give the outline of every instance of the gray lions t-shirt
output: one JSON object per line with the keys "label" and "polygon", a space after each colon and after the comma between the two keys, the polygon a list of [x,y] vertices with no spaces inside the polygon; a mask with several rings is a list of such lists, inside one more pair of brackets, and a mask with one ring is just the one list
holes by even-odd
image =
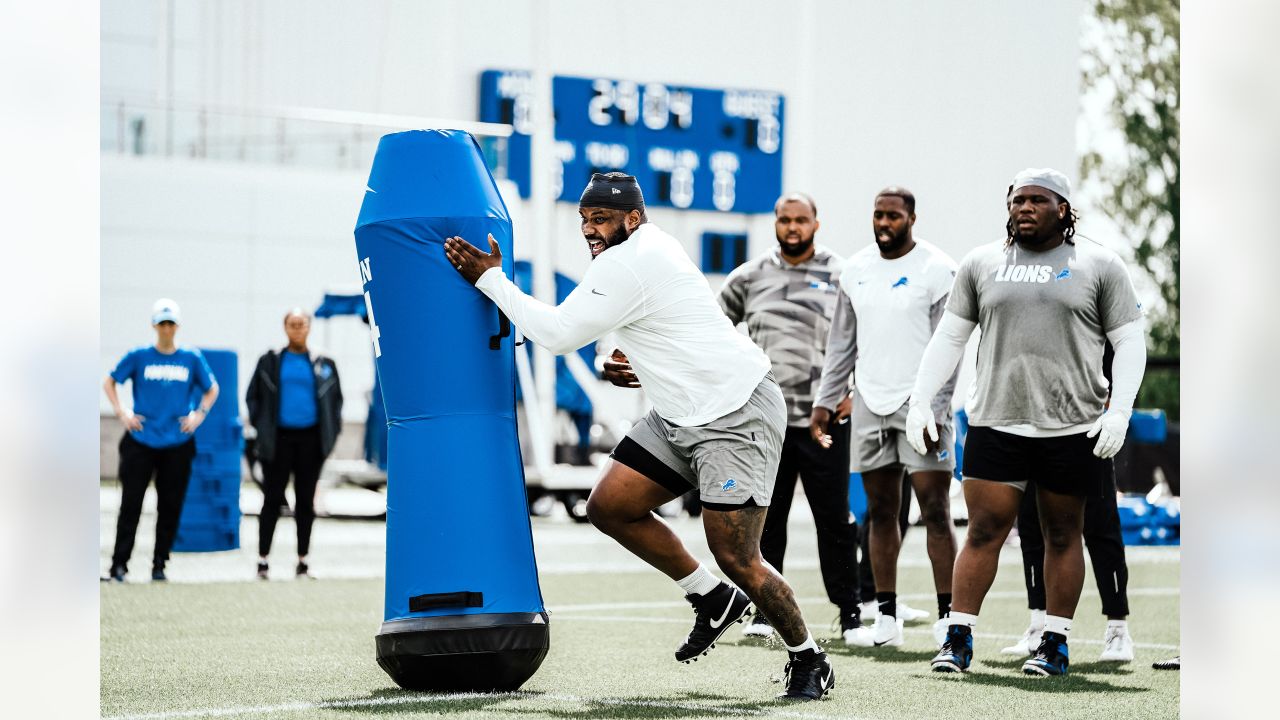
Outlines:
{"label": "gray lions t-shirt", "polygon": [[975,383],[967,409],[972,425],[983,426],[1030,424],[1043,429],[1059,429],[1094,421],[1102,414],[1108,390],[1103,371],[1104,334],[1139,318],[1143,313],[1126,268],[1117,254],[1092,241],[1079,238],[1042,253],[1014,244],[1006,248],[1003,241],[977,247],[960,262],[947,310],[969,321],[978,322],[980,332]]}

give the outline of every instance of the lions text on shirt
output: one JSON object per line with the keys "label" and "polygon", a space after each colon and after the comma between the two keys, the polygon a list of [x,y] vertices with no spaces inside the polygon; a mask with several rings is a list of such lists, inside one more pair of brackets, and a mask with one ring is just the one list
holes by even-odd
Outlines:
{"label": "lions text on shirt", "polygon": [[143,418],[142,430],[130,433],[135,440],[150,447],[161,448],[178,445],[190,440],[192,436],[181,431],[180,424],[181,418],[191,412],[199,401],[201,395],[214,385],[214,377],[202,354],[194,348],[179,347],[169,354],[162,353],[153,346],[144,346],[132,350],[123,357],[110,375],[117,383],[132,382],[132,412]]}
{"label": "lions text on shirt", "polygon": [[995,427],[1027,425],[1046,430],[1069,428],[1094,421],[1103,412],[1108,386],[1102,370],[1105,334],[1142,316],[1142,311],[1127,270],[1118,255],[1095,242],[1080,238],[1043,252],[1000,241],[975,248],[961,262],[947,310],[980,326],[976,379],[966,408],[972,425]]}
{"label": "lions text on shirt", "polygon": [[526,337],[557,354],[568,353],[613,331],[616,337],[659,416],[676,425],[686,427],[701,425],[742,407],[771,367],[768,358],[751,340],[737,331],[718,305],[704,275],[696,267],[676,240],[651,223],[644,223],[622,244],[610,247],[592,261],[579,284],[559,306],[552,307],[523,294],[497,267],[484,272],[475,285],[497,304]]}
{"label": "lions text on shirt", "polygon": [[842,258],[822,246],[816,246],[813,257],[796,265],[787,262],[778,247],[738,267],[727,277],[717,298],[726,315],[733,323],[745,322],[749,336],[770,358],[775,379],[781,388],[788,407],[788,425],[807,427],[818,380],[821,375],[831,318],[834,312],[837,290],[836,277],[843,262]]}
{"label": "lions text on shirt", "polygon": [[[841,299],[852,312],[856,337],[842,342],[833,337],[830,352],[835,353],[837,344],[855,347],[854,383],[862,400],[873,413],[886,417],[897,411],[909,398],[924,350],[941,315],[941,303],[951,290],[956,271],[955,261],[939,248],[918,238],[913,248],[901,257],[892,260],[882,257],[876,244],[868,246],[851,257],[840,274]],[[939,395],[936,410],[948,411],[955,375]],[[824,395],[829,393],[824,377]]]}

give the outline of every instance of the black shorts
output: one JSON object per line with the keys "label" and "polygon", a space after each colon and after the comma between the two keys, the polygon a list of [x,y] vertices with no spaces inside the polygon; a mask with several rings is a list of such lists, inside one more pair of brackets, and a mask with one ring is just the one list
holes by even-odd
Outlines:
{"label": "black shorts", "polygon": [[965,477],[1020,485],[1023,490],[1030,483],[1055,493],[1082,497],[1101,496],[1104,489],[1113,478],[1114,468],[1112,460],[1099,458],[1092,453],[1097,440],[1082,433],[1058,437],[1039,438],[1025,437],[999,431],[989,427],[971,426],[965,440],[962,472]]}

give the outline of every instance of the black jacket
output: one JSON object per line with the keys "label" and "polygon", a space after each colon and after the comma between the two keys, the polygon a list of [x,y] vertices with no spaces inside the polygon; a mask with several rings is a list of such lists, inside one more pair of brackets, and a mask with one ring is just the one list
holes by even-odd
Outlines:
{"label": "black jacket", "polygon": [[[258,457],[264,462],[271,461],[275,455],[280,406],[280,375],[283,350],[268,352],[261,356],[247,389],[246,398],[250,423],[257,431],[256,449]],[[341,412],[343,399],[335,363],[326,356],[308,354],[315,378],[317,417],[322,459],[330,455],[341,428]]]}

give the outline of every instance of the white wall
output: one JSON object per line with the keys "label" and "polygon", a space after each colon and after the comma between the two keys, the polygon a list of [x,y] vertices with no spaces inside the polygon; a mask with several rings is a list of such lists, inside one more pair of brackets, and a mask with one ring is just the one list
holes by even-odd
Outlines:
{"label": "white wall", "polygon": [[[171,86],[173,102],[246,109],[292,106],[475,119],[481,70],[533,67],[536,28],[545,28],[549,72],[695,85],[777,90],[786,95],[784,188],[809,191],[817,200],[823,227],[818,239],[845,256],[870,242],[871,198],[885,184],[906,185],[918,196],[916,233],[960,258],[971,246],[1003,237],[1005,187],[1014,173],[1026,166],[1054,166],[1074,176],[1081,2],[1029,3],[1022,0],[940,3],[927,0],[820,2],[658,0],[644,3],[471,0],[328,2],[309,0],[176,2],[169,64],[165,0],[134,0],[103,5],[102,79],[104,104],[119,96],[163,103]],[[324,289],[340,284],[356,288],[351,233],[367,169],[343,171],[173,160],[138,160],[103,154],[103,366],[108,367],[126,347],[148,340],[147,312],[154,297],[171,294],[188,314],[181,338],[194,343],[232,346],[248,357],[280,342],[279,315],[291,304],[312,305]],[[681,238],[696,260],[698,235],[705,230],[749,230],[753,255],[774,244],[770,217],[653,209],[651,218]],[[555,219],[559,270],[578,278],[588,262],[572,205],[559,204]],[[356,337],[330,341],[346,378],[371,377],[370,363]],[[210,117],[210,132],[223,137],[270,130],[242,118]],[[516,255],[522,257],[520,203],[509,202],[516,217]],[[114,136],[114,114],[103,111],[103,137]],[[188,121],[177,120],[176,138],[194,132]]]}
{"label": "white wall", "polygon": [[[352,234],[366,178],[359,175],[235,164],[106,155],[102,156],[101,349],[104,374],[129,348],[155,340],[149,321],[152,302],[161,295],[175,299],[184,311],[178,341],[197,346],[231,349],[240,353],[240,394],[260,353],[284,345],[283,314],[296,305],[314,311],[326,290],[357,292],[359,280]],[[315,321],[311,341],[314,349],[334,356],[342,376],[347,420],[364,420],[368,407],[358,398],[372,386],[372,362],[366,325],[351,318]]]}

